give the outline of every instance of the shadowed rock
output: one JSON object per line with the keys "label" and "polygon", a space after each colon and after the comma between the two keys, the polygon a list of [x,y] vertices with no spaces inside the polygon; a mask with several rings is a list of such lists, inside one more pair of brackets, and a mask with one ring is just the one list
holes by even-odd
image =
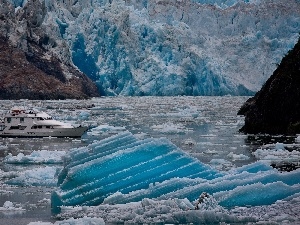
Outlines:
{"label": "shadowed rock", "polygon": [[62,39],[57,39],[55,35],[46,32],[43,23],[46,13],[45,2],[33,0],[27,2],[24,7],[17,10],[8,1],[0,0],[0,99],[60,99],[73,98],[80,99],[100,96],[95,84],[83,73],[76,69],[71,60],[67,43]]}
{"label": "shadowed rock", "polygon": [[259,92],[257,92],[255,96],[247,100],[247,101],[241,108],[237,114],[245,115],[245,124],[240,131],[247,133],[258,133],[281,134],[295,134],[300,133],[300,38],[297,43],[282,60],[280,64],[271,77],[267,81]]}
{"label": "shadowed rock", "polygon": [[[17,48],[11,46],[8,41],[0,37],[0,99],[61,99],[72,98],[81,99],[95,96],[99,96],[96,87],[89,78],[69,65],[64,65],[63,69],[61,62],[56,58],[46,53],[45,51],[34,43],[29,44],[31,51],[25,52]],[[65,70],[66,71],[73,75],[67,79],[64,75]]]}

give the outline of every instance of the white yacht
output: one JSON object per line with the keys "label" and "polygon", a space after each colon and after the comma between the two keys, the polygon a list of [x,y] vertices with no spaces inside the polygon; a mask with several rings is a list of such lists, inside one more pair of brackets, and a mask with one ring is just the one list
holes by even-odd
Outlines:
{"label": "white yacht", "polygon": [[0,137],[81,137],[88,128],[81,126],[76,127],[70,124],[62,122],[55,120],[47,114],[43,112],[38,112],[31,110],[26,110],[23,108],[17,107],[13,107],[8,114],[7,113],[1,121],[0,119]]}

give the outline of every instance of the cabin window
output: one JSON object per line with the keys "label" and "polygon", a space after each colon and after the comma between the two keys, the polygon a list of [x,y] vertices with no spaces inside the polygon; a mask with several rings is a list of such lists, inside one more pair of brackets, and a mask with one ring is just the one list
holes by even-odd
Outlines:
{"label": "cabin window", "polygon": [[24,118],[21,117],[20,119],[20,123],[24,123]]}
{"label": "cabin window", "polygon": [[40,129],[43,127],[40,125],[37,127]]}
{"label": "cabin window", "polygon": [[50,126],[46,126],[47,129],[50,129]]}
{"label": "cabin window", "polygon": [[11,130],[23,130],[27,127],[25,126],[12,126],[8,129]]}
{"label": "cabin window", "polygon": [[32,126],[32,129],[37,129],[37,126],[33,125],[35,126]]}
{"label": "cabin window", "polygon": [[12,126],[8,129],[12,130],[16,130],[17,129],[18,131],[19,127],[20,126]]}
{"label": "cabin window", "polygon": [[11,123],[11,118],[9,116],[7,119],[7,123]]}

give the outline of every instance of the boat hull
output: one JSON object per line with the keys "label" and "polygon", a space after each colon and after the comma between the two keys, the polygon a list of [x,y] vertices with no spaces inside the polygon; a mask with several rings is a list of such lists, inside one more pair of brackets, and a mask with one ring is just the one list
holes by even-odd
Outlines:
{"label": "boat hull", "polygon": [[86,127],[75,127],[73,128],[63,128],[52,130],[32,130],[23,132],[25,131],[23,130],[13,130],[6,132],[0,132],[0,137],[47,137],[66,137],[79,138],[86,132],[88,128]]}

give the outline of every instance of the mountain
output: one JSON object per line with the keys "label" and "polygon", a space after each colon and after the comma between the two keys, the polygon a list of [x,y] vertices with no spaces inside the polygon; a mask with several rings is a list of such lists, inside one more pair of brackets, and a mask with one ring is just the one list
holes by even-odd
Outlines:
{"label": "mountain", "polygon": [[[293,47],[296,42],[300,28],[300,4],[298,0],[243,0],[185,0],[99,0],[83,1],[71,0],[67,1],[57,0],[48,1],[26,0],[9,0],[13,5],[17,15],[29,5],[35,6],[31,24],[37,24],[44,37],[43,46],[64,62],[75,65],[80,71],[86,74],[96,83],[101,95],[228,95],[251,95],[258,91],[274,70],[282,57]],[[38,35],[37,29],[33,28],[32,36]],[[18,30],[23,30],[21,24]]]}
{"label": "mountain", "polygon": [[295,46],[282,60],[280,64],[271,77],[267,81],[259,92],[257,92],[255,96],[249,99],[242,107],[239,112],[239,114],[245,115],[245,124],[241,131],[248,133],[259,133],[282,134],[296,134],[300,133],[300,57],[300,38]]}
{"label": "mountain", "polygon": [[74,98],[79,99],[99,96],[96,85],[84,74],[75,67],[67,57],[59,57],[52,52],[51,48],[58,47],[67,54],[68,48],[60,46],[65,42],[58,44],[54,38],[46,34],[41,26],[46,13],[45,6],[38,1],[28,1],[25,6],[21,9],[16,10],[9,2],[1,0],[0,3],[1,7],[0,12],[0,85],[0,99],[59,99]]}

